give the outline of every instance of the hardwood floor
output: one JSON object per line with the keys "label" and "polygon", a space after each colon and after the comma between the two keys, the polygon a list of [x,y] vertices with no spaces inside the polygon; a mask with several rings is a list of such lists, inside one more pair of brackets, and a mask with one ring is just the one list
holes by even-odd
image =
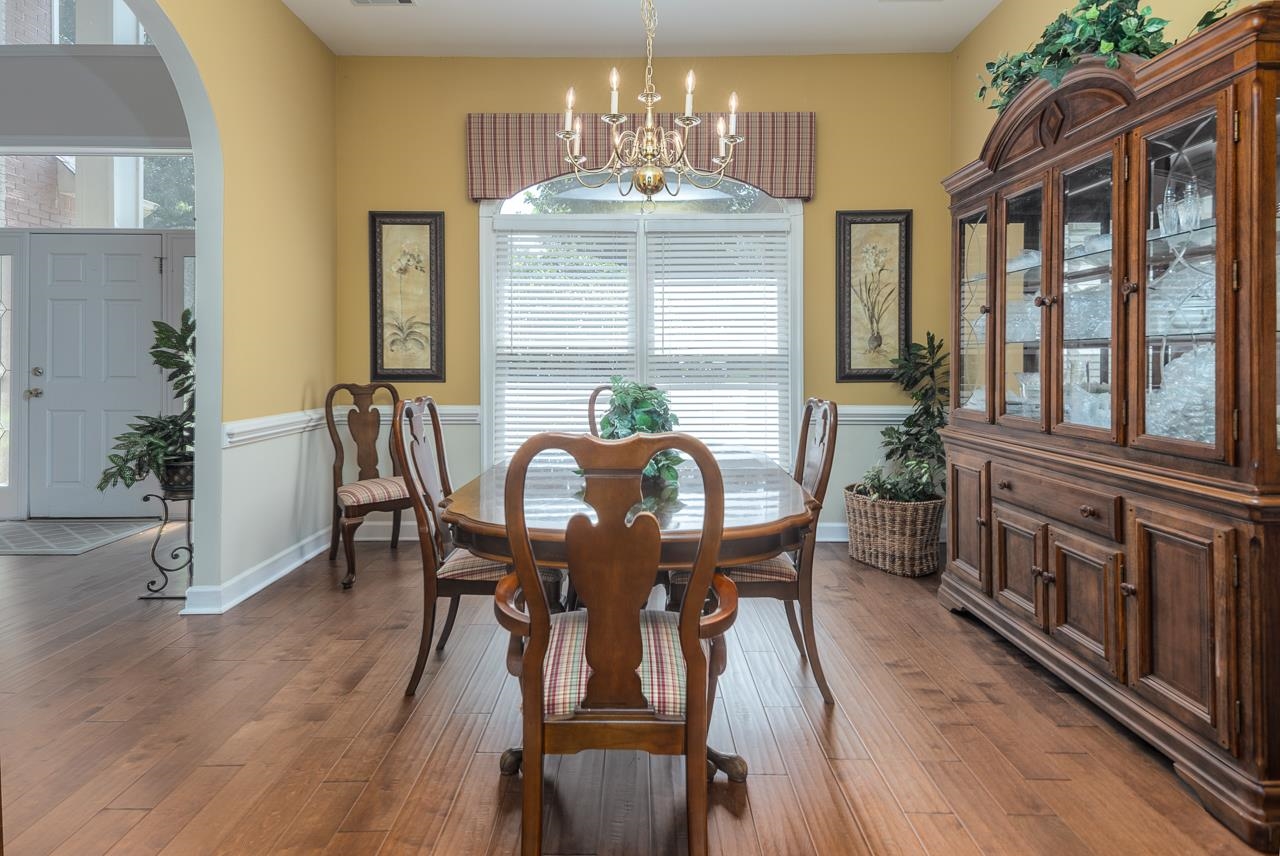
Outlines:
{"label": "hardwood floor", "polygon": [[[498,754],[518,740],[518,692],[502,666],[505,641],[484,598],[466,600],[446,656],[433,657],[416,699],[402,697],[416,649],[420,588],[416,544],[391,554],[384,545],[361,544],[359,581],[350,593],[338,589],[343,564],[317,559],[226,616],[179,617],[177,604],[135,600],[146,577],[146,537],[141,535],[77,558],[0,557],[0,739],[6,854],[470,854],[518,852],[519,782],[498,774]],[[717,780],[711,790],[711,845],[717,854],[1103,854],[1251,852],[1203,811],[1173,775],[1168,764],[981,625],[943,610],[933,598],[934,582],[896,578],[852,565],[837,545],[822,545],[816,565],[820,643],[837,706],[828,708],[796,652],[780,605],[743,601],[712,729],[713,744],[745,754],[753,772],[745,787]],[[626,752],[550,759],[546,854],[673,854],[682,851],[683,761]]]}

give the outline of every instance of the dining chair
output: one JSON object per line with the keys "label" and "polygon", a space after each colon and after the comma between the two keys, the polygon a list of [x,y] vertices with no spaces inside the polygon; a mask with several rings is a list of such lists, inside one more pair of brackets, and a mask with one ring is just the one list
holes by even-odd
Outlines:
{"label": "dining chair", "polygon": [[[740,598],[770,598],[782,601],[793,638],[802,659],[807,660],[826,704],[834,704],[834,699],[823,671],[817,647],[812,598],[812,567],[816,548],[818,519],[830,477],[837,436],[838,412],[836,403],[810,397],[804,407],[793,477],[816,502],[799,547],[794,553],[786,552],[767,559],[742,565],[720,568],[718,572],[734,580]],[[687,572],[673,571],[670,578],[677,587],[689,578]],[[800,616],[797,622],[796,609],[798,603]]]}
{"label": "dining chair", "polygon": [[[720,470],[705,444],[685,434],[637,435],[621,440],[600,440],[586,435],[540,434],[523,444],[510,462],[505,487],[505,521],[515,570],[500,581],[494,598],[497,618],[513,635],[508,668],[521,679],[523,747],[504,756],[504,773],[523,767],[522,854],[532,856],[541,853],[544,756],[548,754],[571,754],[590,749],[630,749],[685,757],[688,849],[691,856],[707,853],[707,734],[717,675],[724,671],[724,635],[736,616],[736,596],[731,579],[714,573],[723,530],[724,492]],[[684,603],[678,612],[646,609],[661,559],[661,530],[656,518],[648,512],[631,513],[641,500],[641,471],[656,452],[670,448],[689,455],[702,473],[705,501],[702,529]],[[595,522],[583,512],[570,519],[563,537],[569,575],[586,608],[552,615],[538,582],[538,571],[524,508],[526,477],[533,458],[547,450],[561,450],[574,457],[585,478],[584,501],[594,509]],[[703,614],[710,590],[715,589],[715,610]]]}
{"label": "dining chair", "polygon": [[[345,553],[347,573],[341,583],[343,589],[351,589],[356,576],[354,534],[368,514],[375,511],[390,511],[393,516],[391,549],[397,549],[403,509],[410,508],[410,500],[400,470],[392,455],[392,471],[390,476],[382,476],[379,466],[378,442],[382,416],[374,404],[378,391],[386,391],[392,406],[399,400],[398,391],[389,383],[354,384],[341,382],[327,392],[324,408],[326,424],[334,450],[333,481],[333,523],[329,559],[335,559],[341,539]],[[335,417],[335,399],[339,392],[346,392],[352,398],[352,409],[348,411],[345,422],[350,439],[355,448],[358,467],[357,480],[344,483],[345,447]]]}
{"label": "dining chair", "polygon": [[[449,599],[449,608],[437,645],[437,651],[443,651],[454,626],[462,595],[493,595],[498,581],[510,571],[510,566],[482,558],[454,545],[439,518],[440,505],[444,498],[452,493],[438,408],[431,397],[420,397],[396,403],[395,424],[399,430],[392,430],[393,446],[398,466],[406,475],[405,481],[416,520],[422,561],[424,606],[422,630],[417,658],[405,695],[414,695],[426,665],[433,637],[437,603],[440,598]],[[560,571],[549,569],[540,572],[549,598],[555,599],[561,577]],[[429,420],[430,434],[425,429]]]}

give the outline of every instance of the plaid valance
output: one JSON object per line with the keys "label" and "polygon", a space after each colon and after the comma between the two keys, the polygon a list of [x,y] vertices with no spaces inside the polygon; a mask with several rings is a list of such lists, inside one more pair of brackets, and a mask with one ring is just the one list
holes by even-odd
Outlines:
{"label": "plaid valance", "polygon": [[[468,193],[473,200],[509,198],[521,190],[569,172],[562,143],[554,134],[563,128],[563,113],[474,113],[468,115]],[[811,199],[814,185],[815,114],[811,112],[739,112],[736,130],[747,138],[737,148],[727,176],[755,186],[776,198]],[[582,113],[582,151],[591,167],[604,161],[611,145],[610,130],[598,114]],[[702,114],[703,123],[690,132],[690,157],[695,166],[704,167],[717,152],[716,120],[725,114]],[[667,129],[674,128],[674,114],[657,114],[658,123]],[[632,114],[623,128],[636,128],[644,120],[641,114]]]}

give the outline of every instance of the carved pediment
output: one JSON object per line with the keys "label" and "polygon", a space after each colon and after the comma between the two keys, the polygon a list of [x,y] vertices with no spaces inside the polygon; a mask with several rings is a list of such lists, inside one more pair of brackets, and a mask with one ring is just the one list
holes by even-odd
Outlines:
{"label": "carved pediment", "polygon": [[1124,57],[1119,68],[1108,68],[1101,60],[1087,60],[1072,70],[1057,88],[1042,80],[1028,86],[1004,111],[988,138],[980,159],[992,172],[1037,153],[1072,143],[1081,131],[1135,102],[1133,72],[1139,62],[1131,57]]}

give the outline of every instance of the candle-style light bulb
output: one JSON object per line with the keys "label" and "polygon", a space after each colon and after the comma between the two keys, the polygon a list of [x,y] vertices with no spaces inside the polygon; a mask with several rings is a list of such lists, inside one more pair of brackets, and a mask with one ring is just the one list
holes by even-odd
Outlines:
{"label": "candle-style light bulb", "polygon": [[609,78],[611,91],[610,98],[610,114],[618,114],[618,93],[620,80],[618,71],[616,67],[611,69]]}
{"label": "candle-style light bulb", "polygon": [[728,132],[731,135],[736,135],[736,127],[738,104],[738,98],[735,90],[730,96],[729,101],[730,110]]}
{"label": "candle-style light bulb", "polygon": [[693,70],[689,70],[686,79],[685,116],[693,116],[693,95],[695,84],[695,76]]}
{"label": "candle-style light bulb", "polygon": [[580,154],[582,138],[582,121],[580,117],[575,120],[574,126],[573,155],[576,159]]}
{"label": "candle-style light bulb", "polygon": [[723,158],[726,154],[727,141],[725,135],[725,120],[721,116],[717,121],[717,133],[719,140],[719,156]]}
{"label": "candle-style light bulb", "polygon": [[575,93],[573,87],[570,87],[567,92],[566,97],[565,124],[563,129],[567,132],[571,131],[573,126],[573,109],[575,101]]}

